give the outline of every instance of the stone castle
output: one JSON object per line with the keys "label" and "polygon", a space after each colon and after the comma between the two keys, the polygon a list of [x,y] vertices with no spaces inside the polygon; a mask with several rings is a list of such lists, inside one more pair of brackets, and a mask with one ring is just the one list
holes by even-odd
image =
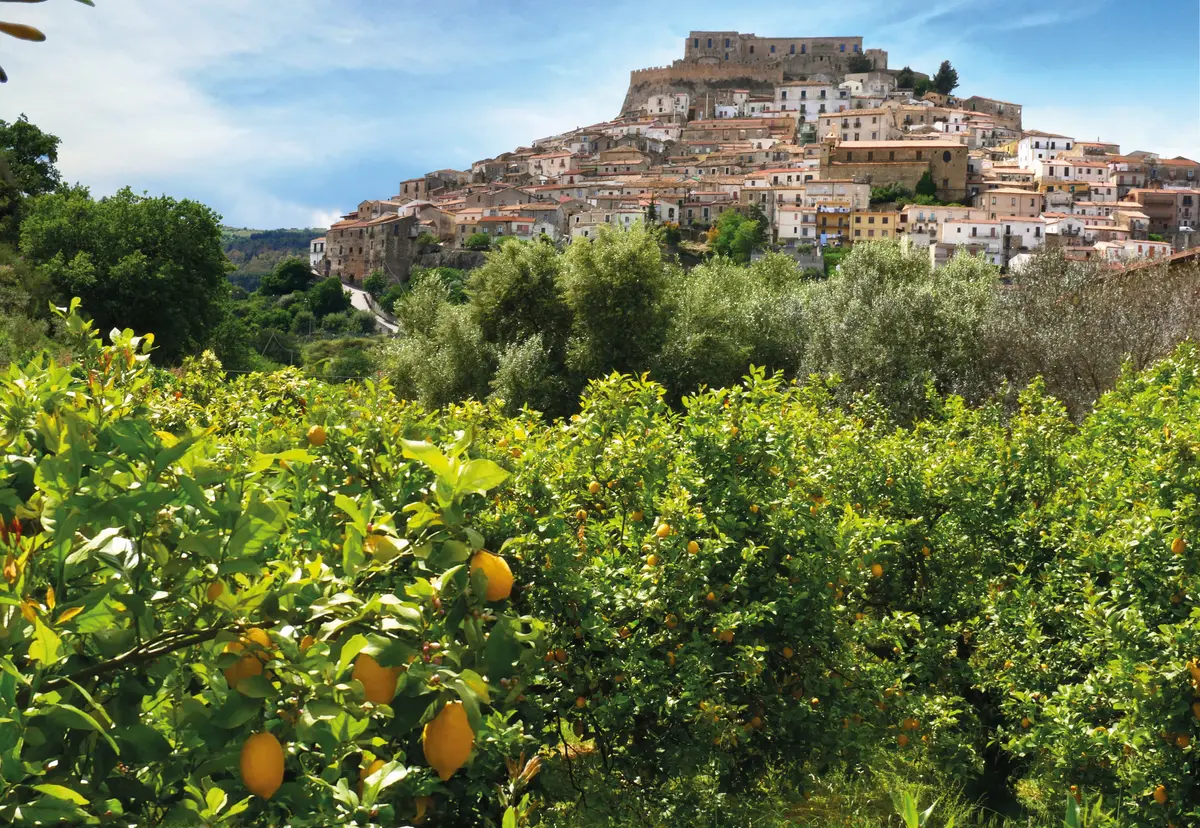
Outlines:
{"label": "stone castle", "polygon": [[648,96],[680,91],[688,91],[694,100],[706,94],[720,95],[736,88],[743,88],[756,93],[771,93],[775,86],[787,80],[803,80],[812,75],[844,76],[851,57],[863,56],[872,61],[875,71],[887,71],[888,54],[884,49],[863,49],[863,37],[815,37],[769,38],[729,31],[692,31],[684,41],[684,57],[667,66],[633,71],[622,111],[628,112]]}

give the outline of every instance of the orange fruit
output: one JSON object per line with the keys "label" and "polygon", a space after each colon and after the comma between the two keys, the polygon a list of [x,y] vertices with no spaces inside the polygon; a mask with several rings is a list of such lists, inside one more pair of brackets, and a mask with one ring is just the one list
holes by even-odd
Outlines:
{"label": "orange fruit", "polygon": [[225,589],[224,584],[220,581],[213,581],[208,587],[206,591],[206,597],[211,602],[216,601],[223,593]]}
{"label": "orange fruit", "polygon": [[398,667],[383,667],[368,653],[360,653],[355,660],[351,678],[363,683],[365,699],[377,705],[390,704],[395,697],[400,670]]}
{"label": "orange fruit", "polygon": [[666,626],[670,629],[675,629],[678,623],[678,620],[675,615],[671,614],[666,616],[665,622]]}
{"label": "orange fruit", "polygon": [[415,811],[415,815],[412,821],[414,825],[421,825],[424,821],[426,813],[432,807],[433,801],[433,797],[425,795],[416,797],[414,801]]}
{"label": "orange fruit", "polygon": [[763,720],[758,716],[754,716],[751,720],[749,724],[753,729],[762,729],[764,725]]}
{"label": "orange fruit", "polygon": [[676,663],[676,656],[674,652],[668,652],[667,657],[669,666],[674,667]]}
{"label": "orange fruit", "polygon": [[361,796],[366,778],[370,776],[384,766],[385,762],[381,759],[377,758],[367,766],[360,768],[360,776],[357,785],[357,793]]}
{"label": "orange fruit", "polygon": [[668,523],[664,522],[657,527],[655,534],[658,539],[664,539],[671,533],[671,528]]}
{"label": "orange fruit", "polygon": [[577,511],[575,516],[577,520],[582,521],[580,522],[587,520],[587,510],[581,509]]}
{"label": "orange fruit", "polygon": [[759,511],[759,506],[756,504],[751,504],[749,509],[752,514],[757,514]]}
{"label": "orange fruit", "polygon": [[1159,785],[1154,789],[1153,796],[1154,800],[1161,805],[1165,805],[1168,799],[1167,791],[1164,785]]}
{"label": "orange fruit", "polygon": [[736,437],[739,432],[739,428],[736,426],[730,426],[729,430],[730,436]]}
{"label": "orange fruit", "polygon": [[1021,720],[1021,727],[1024,729],[1029,729],[1031,726],[1031,720],[1026,717]]}
{"label": "orange fruit", "polygon": [[784,646],[782,650],[782,654],[785,659],[790,659],[793,657],[794,653],[793,649],[788,646]]}
{"label": "orange fruit", "polygon": [[722,630],[719,634],[719,640],[727,644],[732,643],[734,636],[733,630]]}
{"label": "orange fruit", "polygon": [[465,709],[459,700],[445,705],[435,718],[425,725],[422,735],[423,750],[427,762],[438,774],[442,781],[446,781],[460,768],[465,764],[473,749],[475,735],[470,726]]}
{"label": "orange fruit", "polygon": [[641,522],[644,518],[644,513],[642,510],[638,510],[633,512],[631,516],[632,520],[636,522]]}
{"label": "orange fruit", "polygon": [[601,490],[601,484],[597,481],[594,480],[589,483],[588,487],[588,491],[593,495],[598,494]]}
{"label": "orange fruit", "polygon": [[326,429],[320,425],[312,425],[307,432],[307,439],[310,445],[317,447],[321,447],[326,443],[327,437]]}
{"label": "orange fruit", "polygon": [[299,649],[303,652],[315,644],[315,638],[311,635],[305,635],[299,643]]}
{"label": "orange fruit", "polygon": [[274,735],[268,732],[259,732],[248,737],[241,748],[239,764],[242,779],[248,791],[264,799],[270,799],[282,784],[284,769],[284,755],[282,747]]}
{"label": "orange fruit", "polygon": [[656,567],[660,562],[660,557],[654,554],[647,555],[646,562],[647,566],[652,567]]}
{"label": "orange fruit", "polygon": [[698,543],[693,540],[688,542],[687,548],[687,552],[692,555],[698,554],[700,548]]}
{"label": "orange fruit", "polygon": [[575,702],[576,708],[581,709],[585,708],[587,703],[586,698],[582,696],[578,696]]}
{"label": "orange fruit", "polygon": [[564,648],[558,648],[553,651],[553,660],[554,660],[560,663],[566,663],[568,656]]}
{"label": "orange fruit", "polygon": [[1185,541],[1182,537],[1177,537],[1172,541],[1171,548],[1172,552],[1177,555],[1181,555],[1186,551],[1187,545]]}
{"label": "orange fruit", "polygon": [[[266,632],[259,628],[249,628],[238,641],[226,643],[224,653],[244,653],[233,666],[224,669],[223,673],[230,687],[236,689],[239,682],[252,676],[263,674],[263,663],[271,658],[269,651],[274,646]],[[248,648],[251,652],[245,652]]]}
{"label": "orange fruit", "polygon": [[897,739],[898,745],[902,748],[907,746],[909,739],[906,734],[901,733]]}
{"label": "orange fruit", "polygon": [[716,598],[715,593],[711,591],[706,595],[706,599],[710,602],[715,602]]}
{"label": "orange fruit", "polygon": [[883,569],[882,565],[876,563],[871,565],[871,573],[874,578],[878,578],[882,577],[883,573]]}
{"label": "orange fruit", "polygon": [[487,577],[487,585],[485,595],[487,601],[499,601],[507,599],[510,595],[513,585],[513,578],[512,573],[506,561],[501,557],[481,549],[472,559],[470,567],[471,571],[482,570]]}
{"label": "orange fruit", "polygon": [[1178,735],[1175,740],[1176,746],[1180,748],[1187,748],[1190,744],[1190,736],[1186,735]]}

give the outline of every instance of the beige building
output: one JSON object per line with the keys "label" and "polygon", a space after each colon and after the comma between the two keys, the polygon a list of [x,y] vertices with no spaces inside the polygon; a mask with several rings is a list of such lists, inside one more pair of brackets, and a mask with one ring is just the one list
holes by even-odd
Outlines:
{"label": "beige building", "polygon": [[975,197],[975,206],[986,212],[989,219],[1008,217],[1037,217],[1044,211],[1044,196],[1038,192],[1012,187],[1001,187],[982,192]]}
{"label": "beige building", "polygon": [[822,145],[819,179],[851,179],[875,187],[899,185],[913,191],[926,172],[931,174],[938,200],[960,202],[967,198],[967,147],[962,143],[941,140],[840,142],[827,138]]}

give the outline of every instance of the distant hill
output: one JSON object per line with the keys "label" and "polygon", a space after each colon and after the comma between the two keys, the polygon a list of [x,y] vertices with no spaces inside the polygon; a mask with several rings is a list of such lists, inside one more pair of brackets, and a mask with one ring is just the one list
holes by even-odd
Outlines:
{"label": "distant hill", "polygon": [[222,244],[227,257],[238,268],[228,276],[233,283],[251,291],[256,289],[263,274],[271,271],[280,260],[293,256],[308,257],[310,240],[324,234],[325,230],[320,228],[260,230],[242,228],[222,227]]}

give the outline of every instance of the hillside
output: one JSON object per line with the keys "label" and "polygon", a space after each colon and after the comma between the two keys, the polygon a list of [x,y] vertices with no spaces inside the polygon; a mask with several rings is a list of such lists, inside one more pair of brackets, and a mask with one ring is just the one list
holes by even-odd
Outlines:
{"label": "hillside", "polygon": [[230,274],[230,280],[249,291],[255,290],[262,276],[272,270],[279,261],[291,256],[307,256],[311,239],[320,236],[325,230],[321,228],[295,228],[268,230],[222,227],[222,244],[227,257],[238,268]]}

